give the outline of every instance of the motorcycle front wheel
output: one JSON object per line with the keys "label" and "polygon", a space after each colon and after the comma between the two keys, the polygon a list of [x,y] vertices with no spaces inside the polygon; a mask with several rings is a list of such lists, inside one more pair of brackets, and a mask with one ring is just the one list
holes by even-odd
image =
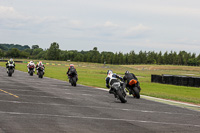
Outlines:
{"label": "motorcycle front wheel", "polygon": [[8,73],[8,77],[9,75],[11,78],[13,71],[12,69],[9,69]]}
{"label": "motorcycle front wheel", "polygon": [[121,89],[117,89],[119,90],[116,90],[116,92],[119,98],[122,103],[126,103],[128,101],[126,99],[123,95],[123,93]]}

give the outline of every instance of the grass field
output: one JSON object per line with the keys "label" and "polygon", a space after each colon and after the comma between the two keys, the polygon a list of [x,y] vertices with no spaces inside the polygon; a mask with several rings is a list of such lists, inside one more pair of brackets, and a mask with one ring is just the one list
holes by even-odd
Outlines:
{"label": "grass field", "polygon": [[[182,75],[199,76],[200,78],[200,67],[182,66],[159,65],[107,65],[91,63],[73,62],[50,61],[42,61],[52,64],[56,64],[54,65],[45,65],[46,69],[45,70],[46,72],[44,76],[52,78],[60,79],[61,80],[68,81],[66,74],[69,64],[72,63],[74,64],[78,72],[78,75],[79,79],[78,84],[97,87],[106,88],[105,85],[106,72],[110,69],[114,71],[113,72],[123,76],[125,71],[128,70],[134,73],[138,78],[141,84],[141,88],[142,88],[141,94],[155,97],[169,99],[186,102],[198,104],[200,104],[200,88],[180,86],[161,84],[155,83],[151,83],[151,74],[160,74],[158,75],[165,74]],[[24,63],[17,63],[16,65],[16,69],[19,70],[27,72],[26,64]],[[0,62],[0,66],[6,67],[5,66],[5,62]]]}

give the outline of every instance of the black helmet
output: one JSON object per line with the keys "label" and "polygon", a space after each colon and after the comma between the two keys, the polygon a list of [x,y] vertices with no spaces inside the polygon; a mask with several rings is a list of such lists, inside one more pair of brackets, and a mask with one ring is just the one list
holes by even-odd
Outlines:
{"label": "black helmet", "polygon": [[124,73],[126,74],[130,73],[128,70]]}

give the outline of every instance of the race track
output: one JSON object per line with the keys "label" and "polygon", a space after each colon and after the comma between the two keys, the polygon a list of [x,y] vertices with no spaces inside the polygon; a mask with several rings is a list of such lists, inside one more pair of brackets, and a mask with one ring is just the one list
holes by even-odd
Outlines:
{"label": "race track", "polygon": [[134,132],[143,133],[167,132],[194,133],[200,133],[200,112],[151,101],[143,99],[135,99],[131,97],[127,98],[128,102],[124,104],[114,99],[113,95],[108,94],[108,92],[100,89],[79,85],[76,87],[72,87],[68,82],[47,78],[39,79],[35,74],[32,78],[28,73],[21,72],[16,70],[12,77],[8,77],[5,68],[0,67],[0,133],[57,133],[61,132],[74,133],[126,133]]}

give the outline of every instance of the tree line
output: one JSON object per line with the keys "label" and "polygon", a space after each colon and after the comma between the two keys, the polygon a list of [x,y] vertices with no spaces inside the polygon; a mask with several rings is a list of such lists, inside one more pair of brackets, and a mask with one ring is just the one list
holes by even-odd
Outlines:
{"label": "tree line", "polygon": [[91,50],[87,51],[67,50],[60,50],[59,48],[59,44],[55,42],[53,42],[50,46],[49,48],[44,50],[37,45],[32,45],[32,47],[27,47],[25,44],[26,49],[20,49],[13,47],[14,48],[9,48],[6,50],[1,47],[0,48],[0,57],[15,58],[27,58],[34,59],[55,60],[66,61],[89,62],[96,63],[117,64],[150,64],[167,65],[165,64],[172,65],[182,65],[199,66],[200,64],[200,53],[198,56],[194,53],[189,53],[185,51],[178,51],[180,52],[171,51],[169,52],[167,51],[163,53],[161,51],[157,53],[158,52],[150,51],[142,51],[142,49],[139,53],[135,53],[134,49],[128,53],[116,52],[117,53],[109,52],[105,51],[101,52],[98,51],[97,47],[95,47]]}

